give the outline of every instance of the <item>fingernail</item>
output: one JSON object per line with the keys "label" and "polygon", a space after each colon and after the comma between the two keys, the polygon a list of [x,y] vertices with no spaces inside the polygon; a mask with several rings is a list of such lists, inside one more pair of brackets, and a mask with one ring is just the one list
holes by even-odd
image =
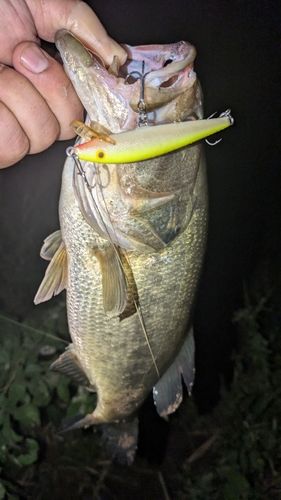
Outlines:
{"label": "fingernail", "polygon": [[23,51],[21,55],[21,62],[24,67],[30,71],[34,73],[40,73],[47,69],[49,62],[47,58],[40,48],[35,44],[29,44]]}

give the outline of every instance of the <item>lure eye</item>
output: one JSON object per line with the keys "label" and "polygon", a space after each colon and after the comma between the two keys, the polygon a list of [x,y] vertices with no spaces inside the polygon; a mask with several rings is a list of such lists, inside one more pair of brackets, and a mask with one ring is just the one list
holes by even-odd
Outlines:
{"label": "lure eye", "polygon": [[105,156],[105,152],[102,150],[98,150],[96,153],[96,157],[100,159],[104,158]]}

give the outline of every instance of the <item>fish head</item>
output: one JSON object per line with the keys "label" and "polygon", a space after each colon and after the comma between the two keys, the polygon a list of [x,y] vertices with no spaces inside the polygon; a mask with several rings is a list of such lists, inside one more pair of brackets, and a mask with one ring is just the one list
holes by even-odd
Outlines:
{"label": "fish head", "polygon": [[[160,250],[170,243],[189,223],[198,195],[195,187],[201,155],[201,146],[195,146],[190,149],[184,148],[176,152],[139,162],[119,165],[114,164],[101,166],[91,161],[80,161],[79,172],[74,167],[73,176],[73,184],[76,197],[85,220],[101,237],[122,248],[132,251],[149,253]],[[157,45],[133,47],[123,44],[128,60],[121,66],[113,64],[108,69],[100,58],[89,50],[67,30],[60,30],[56,35],[56,45],[61,55],[65,69],[78,95],[88,114],[87,123],[97,122],[114,133],[137,129],[139,122],[138,104],[143,93],[149,125],[185,121],[190,116],[202,118],[202,91],[193,67],[196,49],[186,41],[167,45]]]}
{"label": "fish head", "polygon": [[200,86],[193,68],[196,51],[192,45],[186,42],[178,42],[173,44],[130,47],[129,45],[122,45],[127,53],[127,61],[121,66],[116,68],[115,72],[105,66],[101,58],[89,50],[67,30],[59,30],[56,35],[56,45],[62,58],[67,73],[74,86],[77,93],[89,116],[90,120],[98,122],[115,133],[136,128],[139,120],[138,104],[140,100],[141,90],[141,77],[143,69],[144,97],[149,124],[158,124],[184,120],[191,114],[196,114],[198,118],[202,118],[202,95]]}

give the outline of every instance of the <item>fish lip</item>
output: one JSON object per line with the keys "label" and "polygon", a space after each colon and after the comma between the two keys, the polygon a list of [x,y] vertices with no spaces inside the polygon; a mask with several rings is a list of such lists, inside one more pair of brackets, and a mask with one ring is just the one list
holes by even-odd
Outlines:
{"label": "fish lip", "polygon": [[[106,67],[105,63],[101,57],[92,50],[85,46],[84,42],[68,30],[64,29],[59,29],[55,34],[55,44],[58,51],[59,51],[64,63],[66,62],[63,54],[67,52],[75,59],[86,68],[91,66],[97,64],[104,68]],[[82,58],[84,54],[85,63],[83,64]]]}
{"label": "fish lip", "polygon": [[[137,118],[130,120],[130,118],[133,112],[130,108],[129,104],[123,97],[120,92],[115,90],[116,84],[116,77],[110,74],[107,70],[102,60],[95,54],[89,51],[80,40],[67,30],[59,30],[55,36],[55,40],[56,46],[60,54],[65,70],[89,116],[89,119],[97,121],[109,129],[113,132],[117,132],[121,130],[128,119],[129,114],[129,121],[135,127],[137,123]],[[103,110],[102,102],[111,102],[111,107],[120,109],[121,119],[117,116],[112,117]]]}
{"label": "fish lip", "polygon": [[123,44],[122,46],[128,54],[127,60],[125,62],[120,68],[120,77],[124,76],[124,80],[130,73],[138,72],[141,73],[143,61],[144,61],[144,72],[146,75],[146,84],[156,85],[160,86],[164,82],[168,80],[173,76],[179,75],[182,71],[190,72],[193,68],[196,55],[196,51],[195,47],[184,41],[178,42],[178,43],[159,46],[154,45],[148,46],[140,46],[132,47],[129,45]]}
{"label": "fish lip", "polygon": [[57,43],[59,39],[63,37],[66,33],[71,33],[68,30],[64,29],[58,29],[60,30],[56,31],[54,38],[55,44]]}

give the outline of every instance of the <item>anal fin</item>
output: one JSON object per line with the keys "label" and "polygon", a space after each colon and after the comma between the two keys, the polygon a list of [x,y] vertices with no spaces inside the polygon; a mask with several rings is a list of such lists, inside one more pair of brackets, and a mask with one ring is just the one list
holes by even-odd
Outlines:
{"label": "anal fin", "polygon": [[90,390],[95,391],[95,387],[91,384],[80,363],[75,353],[74,347],[72,343],[66,349],[64,353],[60,355],[58,359],[50,365],[50,370],[59,372],[67,376],[74,381],[82,386],[84,386]]}
{"label": "anal fin", "polygon": [[177,358],[178,363],[181,374],[188,391],[189,395],[191,395],[192,389],[194,383],[195,373],[195,347],[193,331],[193,327],[191,327],[189,331],[186,339]]}
{"label": "anal fin", "polygon": [[153,388],[153,396],[156,407],[160,417],[175,412],[182,400],[183,395],[182,384],[182,377],[190,395],[193,383],[195,371],[194,366],[194,345],[193,330],[191,328],[185,341],[178,355],[174,361],[162,376]]}

